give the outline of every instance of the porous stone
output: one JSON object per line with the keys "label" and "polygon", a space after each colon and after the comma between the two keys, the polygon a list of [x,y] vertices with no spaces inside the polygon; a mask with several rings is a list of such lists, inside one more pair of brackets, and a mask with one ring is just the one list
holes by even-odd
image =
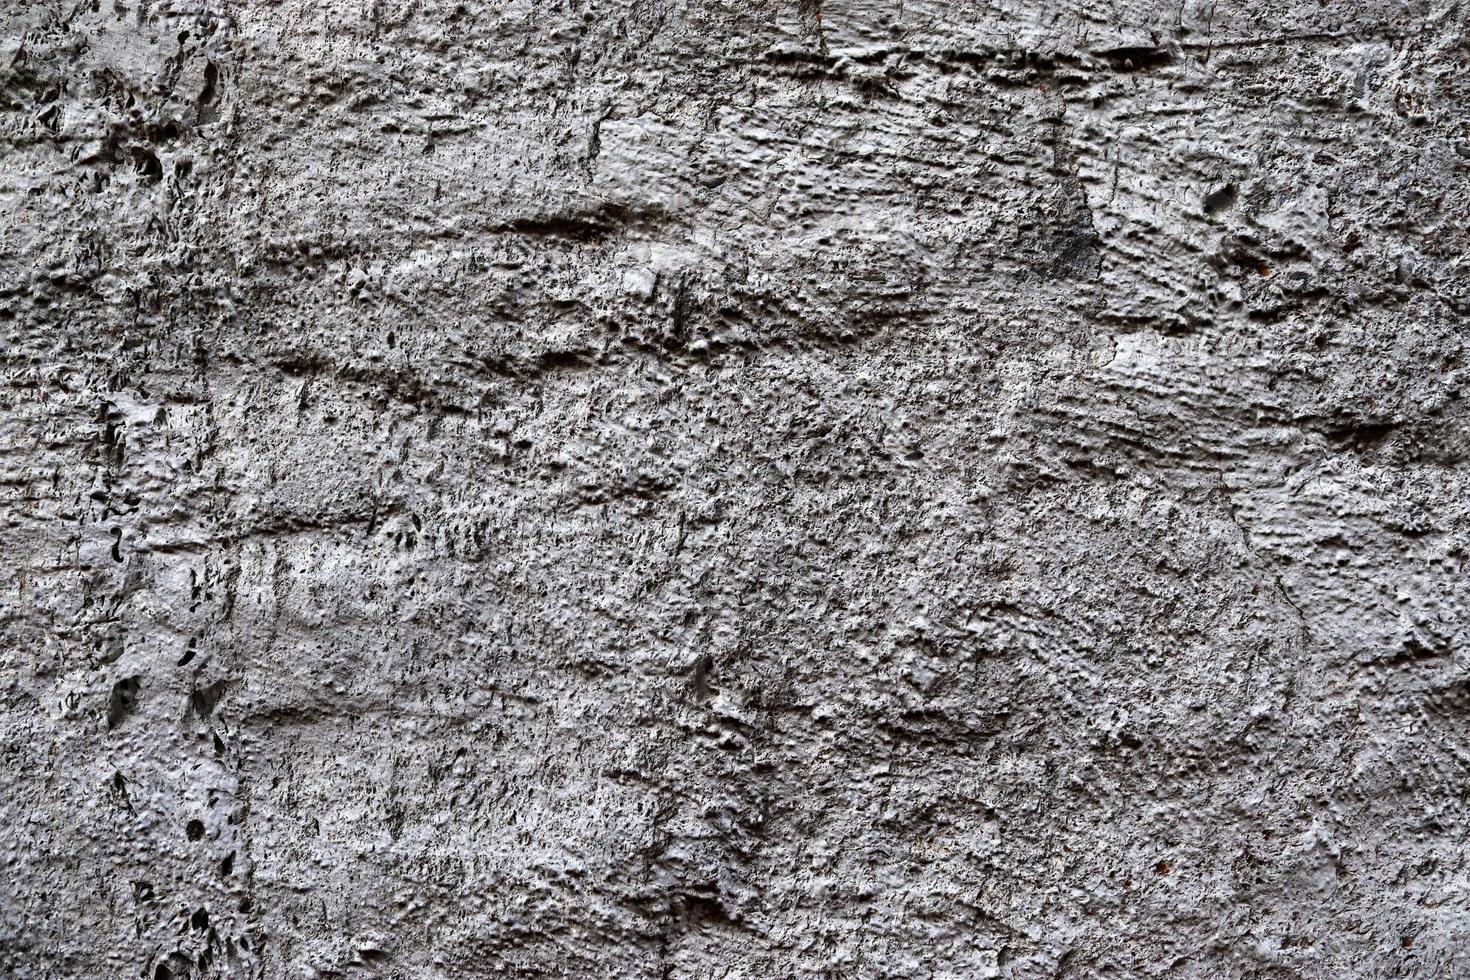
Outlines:
{"label": "porous stone", "polygon": [[10,0],[0,12],[0,555],[0,861],[0,973],[13,978],[625,978],[641,980],[1452,977],[1470,974],[1467,619],[1467,329],[1470,325],[1470,8],[1450,0],[978,0]]}

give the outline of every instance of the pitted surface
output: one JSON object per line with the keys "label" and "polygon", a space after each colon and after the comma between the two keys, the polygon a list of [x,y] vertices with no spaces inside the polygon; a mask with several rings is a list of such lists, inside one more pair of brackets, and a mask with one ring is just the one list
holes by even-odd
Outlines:
{"label": "pitted surface", "polygon": [[0,15],[0,332],[5,337],[0,440],[0,686],[0,973],[19,978],[719,978],[1448,977],[1468,972],[1464,792],[1470,737],[1466,658],[1466,334],[1470,301],[1470,13],[1448,0],[918,3],[508,2],[477,0],[18,0]]}

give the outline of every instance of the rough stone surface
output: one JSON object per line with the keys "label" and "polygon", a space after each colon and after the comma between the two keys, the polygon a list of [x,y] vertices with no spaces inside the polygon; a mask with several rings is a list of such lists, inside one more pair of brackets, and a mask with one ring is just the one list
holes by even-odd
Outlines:
{"label": "rough stone surface", "polygon": [[1470,10],[1449,0],[1015,0],[779,3],[760,0],[8,0],[0,14],[0,399],[0,752],[0,975],[18,978],[717,978],[1448,977],[1470,975],[1467,624],[1467,315],[1470,311]]}

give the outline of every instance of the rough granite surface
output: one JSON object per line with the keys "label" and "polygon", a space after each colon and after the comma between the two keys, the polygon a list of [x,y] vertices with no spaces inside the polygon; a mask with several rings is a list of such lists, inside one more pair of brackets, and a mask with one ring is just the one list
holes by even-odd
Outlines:
{"label": "rough granite surface", "polygon": [[0,754],[0,975],[9,978],[425,978],[1369,978],[1470,976],[1470,592],[1464,575],[1470,541],[1470,5],[1442,0],[898,0],[463,0],[6,0],[0,12]]}

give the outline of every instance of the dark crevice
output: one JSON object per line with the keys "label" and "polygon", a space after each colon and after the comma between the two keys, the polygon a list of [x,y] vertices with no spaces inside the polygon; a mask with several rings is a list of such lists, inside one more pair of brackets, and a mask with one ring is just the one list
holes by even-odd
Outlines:
{"label": "dark crevice", "polygon": [[107,726],[109,730],[119,727],[135,710],[140,686],[140,676],[131,676],[118,681],[113,685],[109,699],[107,711]]}
{"label": "dark crevice", "polygon": [[493,232],[565,239],[578,242],[594,242],[603,240],[621,232],[654,223],[664,216],[656,209],[635,209],[613,202],[603,202],[585,210],[565,212],[548,212],[511,218],[494,227]]}
{"label": "dark crevice", "polygon": [[1174,62],[1174,55],[1164,48],[1153,46],[1122,46],[1093,53],[1104,61],[1115,71],[1122,73],[1142,72],[1168,66]]}

